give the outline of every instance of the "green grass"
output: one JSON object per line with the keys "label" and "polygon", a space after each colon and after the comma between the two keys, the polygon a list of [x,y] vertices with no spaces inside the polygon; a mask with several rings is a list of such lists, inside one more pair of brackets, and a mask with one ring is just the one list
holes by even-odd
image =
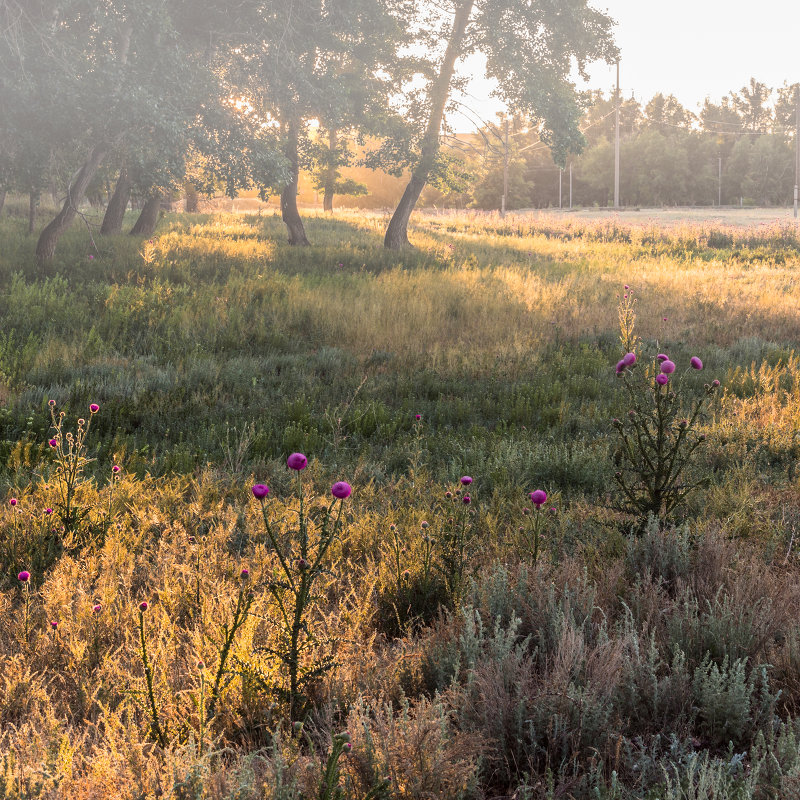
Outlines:
{"label": "green grass", "polygon": [[[0,215],[0,607],[9,622],[0,629],[0,797],[156,796],[286,800],[319,796],[335,733],[348,728],[353,746],[328,776],[353,800],[365,798],[577,798],[792,797],[800,785],[800,595],[797,591],[800,427],[798,239],[788,228],[636,227],[617,222],[440,215],[420,218],[411,234],[417,249],[395,254],[382,249],[383,216],[339,212],[306,220],[312,248],[288,248],[278,217],[168,214],[150,243],[123,236],[91,241],[84,227],[70,230],[47,274],[38,271],[21,216]],[[617,298],[626,282],[635,289],[640,355],[667,351],[683,373],[694,354],[706,367],[682,377],[691,392],[718,377],[723,391],[702,427],[708,438],[696,468],[709,479],[669,524],[632,524],[614,491],[616,417],[628,412],[613,366],[620,357]],[[269,512],[291,576],[298,540],[295,483],[284,461],[295,450],[310,456],[303,476],[312,540],[333,480],[347,479],[355,488],[308,611],[309,664],[334,656],[338,666],[309,684],[309,716],[299,737],[289,732],[285,674],[276,663],[279,563],[249,489],[253,478],[271,485]],[[86,481],[76,489],[77,530],[60,531],[51,447],[49,399],[67,413],[66,430],[94,403]],[[538,564],[524,550],[527,492],[541,488],[549,493]],[[469,533],[460,591],[446,570],[460,523]],[[142,599],[150,603],[144,621],[153,692],[146,696],[136,615]],[[219,665],[236,598],[253,601]],[[21,634],[25,604],[16,573],[30,570],[31,642]],[[473,476],[471,505],[447,497],[464,473]],[[213,684],[220,690],[214,719],[203,714]],[[165,732],[159,745],[152,732],[152,703]],[[109,469],[123,466],[113,487]]]}

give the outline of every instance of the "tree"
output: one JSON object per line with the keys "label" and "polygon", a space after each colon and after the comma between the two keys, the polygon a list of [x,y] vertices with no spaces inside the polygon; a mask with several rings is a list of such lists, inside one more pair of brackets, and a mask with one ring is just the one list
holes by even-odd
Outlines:
{"label": "tree", "polygon": [[[556,163],[563,165],[568,152],[580,150],[584,141],[578,129],[580,109],[574,85],[568,79],[574,64],[584,76],[586,63],[595,59],[616,60],[617,52],[610,34],[611,18],[587,6],[586,0],[569,0],[557,3],[541,0],[452,0],[437,20],[444,51],[429,79],[427,93],[427,118],[411,170],[411,178],[388,226],[384,241],[387,248],[400,248],[408,245],[407,229],[411,214],[430,175],[435,172],[440,150],[440,133],[457,63],[464,56],[477,50],[485,55],[487,63],[486,75],[498,82],[498,96],[516,111],[538,122],[541,139],[551,147]],[[436,36],[436,28],[425,31],[430,39]]]}

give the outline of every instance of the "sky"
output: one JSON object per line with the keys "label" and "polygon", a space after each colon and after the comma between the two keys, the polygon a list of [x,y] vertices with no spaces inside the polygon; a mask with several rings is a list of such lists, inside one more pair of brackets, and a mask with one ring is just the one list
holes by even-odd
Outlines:
{"label": "sky", "polygon": [[[731,91],[740,89],[753,77],[773,88],[800,81],[800,2],[796,0],[673,0],[665,3],[649,0],[590,0],[590,4],[607,13],[617,21],[613,34],[621,51],[620,73],[621,95],[626,98],[633,96],[644,104],[656,93],[673,94],[692,112],[699,111],[705,97],[717,102]],[[462,73],[475,75],[462,101],[481,117],[492,121],[503,106],[489,96],[494,85],[482,78],[482,60],[476,56],[463,64]],[[591,79],[588,84],[578,83],[579,88],[613,90],[616,68],[600,63],[589,69]],[[458,115],[450,120],[457,131],[467,131],[474,128],[466,116]]]}

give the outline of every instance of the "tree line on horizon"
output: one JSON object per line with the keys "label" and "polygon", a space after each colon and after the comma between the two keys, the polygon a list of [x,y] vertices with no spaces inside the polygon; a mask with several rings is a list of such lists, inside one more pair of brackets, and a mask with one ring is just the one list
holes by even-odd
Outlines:
{"label": "tree line on horizon", "polygon": [[[612,19],[580,0],[558,5],[522,0],[448,0],[442,4],[405,0],[236,0],[0,0],[0,211],[7,191],[29,196],[29,231],[33,233],[41,194],[51,192],[61,208],[39,234],[35,252],[41,265],[53,260],[60,235],[81,213],[81,203],[102,185],[111,186],[99,234],[119,233],[132,196],[139,200],[140,214],[130,233],[146,236],[153,232],[164,196],[181,191],[189,208],[200,194],[257,192],[262,199],[278,196],[290,244],[309,244],[297,202],[301,170],[309,176],[328,210],[335,194],[356,197],[369,189],[347,171],[356,166],[401,178],[403,188],[385,235],[386,247],[405,247],[409,219],[419,200],[483,208],[499,208],[507,146],[496,126],[487,126],[471,138],[454,137],[448,125],[453,91],[464,84],[456,71],[460,59],[479,50],[486,58],[486,74],[499,82],[498,96],[510,109],[508,208],[557,205],[560,168],[572,172],[573,205],[608,205],[613,178],[613,100],[599,93],[579,94],[569,76],[597,59],[612,62],[619,56],[611,35]],[[785,203],[794,181],[793,135],[798,84],[782,86],[772,106],[768,87],[754,81],[716,105],[708,101],[697,119],[671,96],[656,95],[643,109],[632,99],[621,103],[622,199],[626,205],[715,204],[721,184],[723,204],[743,199],[764,204]],[[562,182],[562,206],[567,202],[567,186]]]}

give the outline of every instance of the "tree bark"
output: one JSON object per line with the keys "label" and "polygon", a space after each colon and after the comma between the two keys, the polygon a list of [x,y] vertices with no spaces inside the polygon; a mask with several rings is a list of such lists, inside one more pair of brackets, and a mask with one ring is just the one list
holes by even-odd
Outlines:
{"label": "tree bark", "polygon": [[337,137],[335,128],[331,128],[329,132],[329,139],[328,144],[330,156],[330,160],[325,175],[323,202],[323,211],[333,213],[333,197],[335,192],[335,188],[337,173],[334,154],[337,146]]}
{"label": "tree bark", "polygon": [[411,214],[435,164],[439,149],[439,134],[456,62],[461,52],[463,42],[470,15],[474,4],[474,0],[461,0],[455,11],[452,29],[438,77],[431,89],[431,112],[421,144],[421,150],[419,162],[412,171],[412,176],[390,221],[385,235],[384,246],[390,249],[398,249],[409,246],[407,231]]}
{"label": "tree bark", "polygon": [[51,222],[44,228],[39,237],[36,249],[36,259],[40,266],[52,261],[58,241],[63,233],[73,221],[78,211],[78,206],[83,198],[87,188],[100,165],[108,150],[108,146],[104,144],[97,144],[92,150],[90,154],[68,187],[66,200],[61,210]]}
{"label": "tree bark", "polygon": [[309,244],[297,206],[297,195],[299,175],[298,143],[299,135],[296,123],[292,121],[287,126],[287,141],[285,154],[290,163],[291,177],[290,181],[283,190],[281,196],[281,209],[282,219],[287,226],[288,234],[288,241],[290,245],[308,246]]}
{"label": "tree bark", "polygon": [[28,232],[28,234],[32,235],[35,229],[36,213],[36,208],[39,198],[39,193],[32,190],[29,194]]}
{"label": "tree bark", "polygon": [[162,197],[162,193],[158,190],[156,193],[149,195],[136,222],[130,232],[130,235],[140,235],[146,237],[152,236],[154,232],[159,219]]}
{"label": "tree bark", "polygon": [[127,209],[131,193],[132,183],[128,175],[127,168],[123,167],[120,172],[113,194],[110,199],[99,231],[103,235],[117,234],[121,232],[125,213]]}

